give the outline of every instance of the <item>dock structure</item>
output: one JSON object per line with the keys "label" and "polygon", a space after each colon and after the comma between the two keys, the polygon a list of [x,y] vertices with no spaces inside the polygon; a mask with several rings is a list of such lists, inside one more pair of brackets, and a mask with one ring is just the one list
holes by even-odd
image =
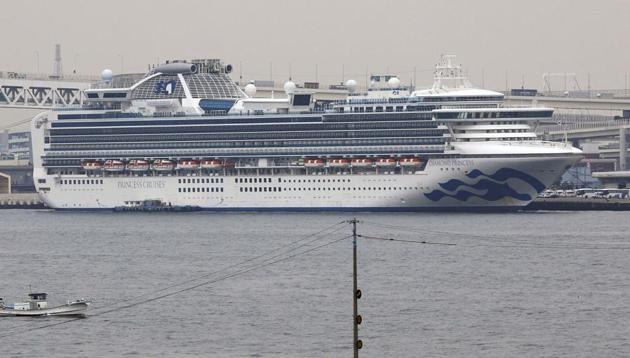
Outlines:
{"label": "dock structure", "polygon": [[44,204],[36,193],[20,193],[16,194],[0,194],[0,209],[43,209],[47,206]]}
{"label": "dock structure", "polygon": [[616,199],[594,198],[570,197],[563,197],[559,198],[537,198],[522,210],[529,211],[547,210],[552,211],[630,211],[630,199]]}
{"label": "dock structure", "polygon": [[33,167],[29,160],[18,160],[0,160],[0,194],[8,194],[18,192],[34,192],[35,190],[33,180]]}

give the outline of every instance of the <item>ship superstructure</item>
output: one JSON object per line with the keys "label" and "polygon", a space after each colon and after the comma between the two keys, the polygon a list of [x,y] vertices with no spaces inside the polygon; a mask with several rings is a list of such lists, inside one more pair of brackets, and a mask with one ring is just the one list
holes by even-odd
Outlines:
{"label": "ship superstructure", "polygon": [[289,81],[285,85],[286,98],[255,98],[255,86],[249,84],[242,90],[229,79],[230,68],[217,60],[201,60],[170,63],[153,69],[137,82],[123,86],[102,86],[86,91],[98,109],[41,113],[33,121],[34,174],[37,190],[49,206],[60,209],[108,209],[146,200],[156,200],[178,206],[190,205],[212,210],[415,210],[520,207],[528,203],[580,158],[580,151],[564,143],[541,142],[531,129],[537,122],[550,119],[553,111],[548,108],[504,108],[502,93],[474,88],[467,82],[460,67],[452,64],[452,57],[444,57],[436,67],[435,84],[431,89],[415,91],[402,85],[396,76],[373,76],[370,91],[358,94],[350,82],[350,96],[332,104],[323,111],[313,111],[312,94]]}

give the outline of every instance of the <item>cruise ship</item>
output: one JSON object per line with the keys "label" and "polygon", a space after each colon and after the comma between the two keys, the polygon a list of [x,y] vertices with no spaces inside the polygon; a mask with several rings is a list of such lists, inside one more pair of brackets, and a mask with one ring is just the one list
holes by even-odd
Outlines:
{"label": "cruise ship", "polygon": [[581,151],[567,144],[538,140],[534,130],[539,122],[551,120],[552,108],[503,106],[504,94],[472,87],[452,56],[443,56],[436,66],[432,88],[418,90],[402,85],[397,76],[373,75],[367,92],[357,92],[355,80],[346,82],[349,93],[345,99],[322,104],[307,89],[299,88],[291,81],[285,82],[283,97],[259,98],[253,83],[242,88],[230,79],[231,66],[214,59],[167,62],[136,78],[116,76],[85,92],[89,102],[85,108],[44,112],[34,118],[31,124],[35,186],[43,201],[51,208],[62,210],[95,210],[138,205],[149,200],[175,206],[195,206],[206,210],[347,211],[504,210],[524,207],[582,157]]}

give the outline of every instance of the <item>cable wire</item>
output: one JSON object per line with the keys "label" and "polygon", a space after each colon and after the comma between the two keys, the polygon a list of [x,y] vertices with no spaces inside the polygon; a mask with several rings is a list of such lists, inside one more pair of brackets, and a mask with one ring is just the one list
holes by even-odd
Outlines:
{"label": "cable wire", "polygon": [[[108,310],[89,315],[92,317],[97,317],[121,310],[126,309],[172,296],[229,279],[243,275],[252,271],[276,264],[298,256],[304,255],[311,252],[336,243],[349,238],[352,235],[349,235],[327,242],[323,244],[300,251],[287,256],[277,258],[279,255],[275,255],[277,259],[270,261],[267,259],[260,263],[214,279],[206,281],[171,292],[166,293],[140,301],[117,307],[114,307]],[[14,330],[4,334],[0,334],[0,338],[12,336],[24,332],[36,331],[77,321],[83,319],[82,317],[77,317],[59,322],[52,323],[24,330]],[[324,232],[332,227],[340,224],[336,224],[320,231],[318,233]],[[164,291],[166,289],[162,289],[156,292]],[[311,237],[315,234],[312,234],[306,237]],[[303,238],[295,242],[305,240]],[[289,252],[282,254],[285,255]],[[315,240],[311,240],[313,243]],[[220,270],[224,271],[225,269]]]}

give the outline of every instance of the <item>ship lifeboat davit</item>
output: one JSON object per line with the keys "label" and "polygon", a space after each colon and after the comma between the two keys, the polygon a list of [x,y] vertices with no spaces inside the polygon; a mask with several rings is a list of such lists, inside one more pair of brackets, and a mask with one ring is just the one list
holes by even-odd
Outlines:
{"label": "ship lifeboat davit", "polygon": [[223,163],[219,160],[202,160],[200,164],[201,168],[204,169],[220,169],[223,167]]}
{"label": "ship lifeboat davit", "polygon": [[322,168],[324,165],[324,160],[315,158],[316,159],[306,159],[304,162],[304,166],[308,168]]}
{"label": "ship lifeboat davit", "polygon": [[118,160],[106,160],[102,168],[106,171],[115,172],[122,171],[125,169],[125,165],[122,161]]}
{"label": "ship lifeboat davit", "polygon": [[182,170],[191,170],[198,169],[199,167],[199,162],[195,160],[182,160],[178,162],[177,169]]}
{"label": "ship lifeboat davit", "polygon": [[127,163],[127,170],[137,172],[143,172],[148,170],[150,166],[148,162],[144,160],[132,160]]}
{"label": "ship lifeboat davit", "polygon": [[399,162],[401,166],[408,167],[414,167],[419,166],[423,163],[422,162],[419,158],[413,157],[404,157],[406,158],[401,158]]}
{"label": "ship lifeboat davit", "polygon": [[396,165],[396,160],[393,158],[381,158],[377,160],[376,165],[380,167],[395,167]]}
{"label": "ship lifeboat davit", "polygon": [[352,160],[352,166],[355,167],[371,167],[373,163],[374,162],[370,159],[364,158],[356,158]]}
{"label": "ship lifeboat davit", "polygon": [[103,164],[101,162],[95,161],[83,161],[81,165],[84,170],[89,171],[101,170],[103,168]]}
{"label": "ship lifeboat davit", "polygon": [[175,168],[175,164],[170,160],[162,159],[157,159],[156,161],[155,159],[151,165],[151,169],[155,171],[171,171]]}
{"label": "ship lifeboat davit", "polygon": [[350,164],[348,160],[346,159],[332,159],[328,161],[328,165],[331,167],[338,168],[344,168],[349,166]]}

